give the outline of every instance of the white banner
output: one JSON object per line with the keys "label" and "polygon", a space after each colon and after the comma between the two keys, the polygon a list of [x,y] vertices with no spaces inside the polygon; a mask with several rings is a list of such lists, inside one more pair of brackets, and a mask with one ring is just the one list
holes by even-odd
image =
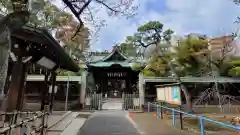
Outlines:
{"label": "white banner", "polygon": [[[57,93],[58,87],[59,86],[55,86],[54,91],[54,93]],[[52,85],[50,85],[49,88],[49,93],[52,93]]]}
{"label": "white banner", "polygon": [[157,88],[157,100],[160,101],[165,101],[166,99],[165,91],[164,88]]}
{"label": "white banner", "polygon": [[177,85],[164,85],[166,86],[162,85],[164,86],[158,86],[156,87],[157,97],[157,101],[163,101],[168,103],[173,104],[181,105],[181,90],[179,86]]}

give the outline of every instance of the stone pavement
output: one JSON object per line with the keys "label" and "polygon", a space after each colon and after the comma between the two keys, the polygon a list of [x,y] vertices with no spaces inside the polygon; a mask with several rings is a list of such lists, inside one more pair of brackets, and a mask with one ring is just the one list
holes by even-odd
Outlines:
{"label": "stone pavement", "polygon": [[154,116],[153,115],[152,113],[133,113],[132,118],[133,120],[136,124],[142,133],[144,135],[199,135],[199,133],[188,132],[179,130],[177,129],[173,129],[171,126],[167,125],[165,120],[161,120]]}
{"label": "stone pavement", "polygon": [[80,129],[83,125],[85,121],[85,118],[75,118],[71,123],[61,134],[62,135],[77,135]]}
{"label": "stone pavement", "polygon": [[53,113],[49,115],[47,125],[48,123],[48,127],[49,129],[52,128],[56,124],[67,117],[69,115],[73,112],[69,111],[65,111],[67,112],[63,111],[57,111],[53,112]]}
{"label": "stone pavement", "polygon": [[102,109],[105,110],[122,110],[123,103],[122,98],[108,98],[103,102]]}
{"label": "stone pavement", "polygon": [[49,126],[47,132],[48,135],[77,135],[80,129],[84,123],[86,119],[87,118],[82,118],[77,116],[82,114],[85,115],[89,115],[92,113],[86,112],[66,112],[66,113],[61,116],[62,117],[55,115],[50,115],[49,120],[48,118]]}
{"label": "stone pavement", "polygon": [[128,112],[117,110],[110,110],[106,111],[101,111],[93,113],[88,119],[83,126],[80,131],[78,135],[141,135],[141,134],[138,129],[134,126],[128,117]]}
{"label": "stone pavement", "polygon": [[[60,133],[62,133],[70,124],[76,117],[79,113],[77,112],[72,112],[70,113],[62,119],[58,119],[60,120],[57,122],[55,122],[55,124],[51,126],[49,126],[48,131],[47,129],[48,134],[52,135],[49,133],[55,134],[53,135]],[[50,121],[52,119],[49,119],[49,123]]]}

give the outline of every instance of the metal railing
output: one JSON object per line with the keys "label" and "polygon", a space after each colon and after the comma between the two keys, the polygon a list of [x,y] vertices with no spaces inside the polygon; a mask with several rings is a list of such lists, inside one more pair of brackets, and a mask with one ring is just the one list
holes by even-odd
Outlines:
{"label": "metal railing", "polygon": [[[197,118],[199,119],[201,135],[205,135],[205,129],[204,122],[208,122],[211,123],[216,124],[223,127],[232,129],[240,132],[240,127],[232,125],[233,124],[229,124],[227,123],[221,122],[207,118],[203,116],[193,114],[189,113],[179,110],[172,108],[167,107],[162,105],[160,105],[156,103],[152,103],[148,102],[148,112],[150,112],[152,107],[153,107],[157,110],[153,110],[156,111],[158,118],[159,116],[162,120],[163,118],[163,109],[165,109],[172,112],[172,124],[173,128],[176,128],[176,113],[180,113],[181,114],[180,116],[181,118],[183,114],[184,115]],[[180,119],[181,125],[181,130],[182,128],[182,122]]]}
{"label": "metal railing", "polygon": [[[39,111],[35,112],[22,112],[18,111],[8,112],[0,112],[1,117],[8,117],[9,121],[8,122],[4,121],[1,122],[5,122],[3,124],[1,128],[0,126],[0,134],[7,135],[13,135],[17,134],[24,135],[32,135],[40,133],[40,135],[41,135],[45,134],[47,127],[47,121],[49,113],[49,107],[47,106],[46,105],[43,112]],[[23,115],[27,115],[28,116],[23,116]]]}

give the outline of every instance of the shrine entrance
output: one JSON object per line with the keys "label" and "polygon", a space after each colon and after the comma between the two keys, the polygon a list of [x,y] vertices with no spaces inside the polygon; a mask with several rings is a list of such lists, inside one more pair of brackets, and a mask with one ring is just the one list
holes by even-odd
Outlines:
{"label": "shrine entrance", "polygon": [[106,98],[121,98],[124,93],[133,93],[132,84],[136,83],[133,79],[131,75],[132,75],[132,72],[130,68],[124,68],[119,65],[111,65],[113,66],[107,68],[103,68],[95,69],[99,71],[94,74],[93,72],[94,79],[95,77],[95,82],[97,86],[96,91],[98,93],[102,93],[103,97]]}
{"label": "shrine entrance", "polygon": [[122,92],[123,92],[121,88],[122,88],[122,85],[121,84],[122,80],[112,79],[108,79],[108,91],[106,96],[112,98],[117,97],[115,98],[120,98],[122,94]]}
{"label": "shrine entrance", "polygon": [[104,98],[122,98],[123,93],[134,93],[136,89],[132,86],[136,86],[137,81],[139,72],[135,71],[133,71],[131,67],[133,65],[131,64],[132,60],[122,53],[121,52],[118,46],[114,46],[114,47],[111,53],[106,54],[103,56],[104,53],[96,54],[98,53],[94,54],[90,57],[90,60],[87,65],[88,72],[92,74],[96,85],[96,89],[95,92],[97,93],[101,93]]}
{"label": "shrine entrance", "polygon": [[[126,87],[127,85],[127,77],[126,79],[127,73],[123,72],[125,73],[120,72],[118,73],[108,73],[107,85],[107,89],[105,93],[106,94],[105,97],[114,98],[121,98],[123,93],[129,90],[126,89],[130,89]],[[114,77],[114,76],[118,76],[119,77]],[[113,77],[113,78],[111,77],[112,75]],[[123,78],[118,78],[121,77]],[[125,75],[125,79],[124,77]]]}

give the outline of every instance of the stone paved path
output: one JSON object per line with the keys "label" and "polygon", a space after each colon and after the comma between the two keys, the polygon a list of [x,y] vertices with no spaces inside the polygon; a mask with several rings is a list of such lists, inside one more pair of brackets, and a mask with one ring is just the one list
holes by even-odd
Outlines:
{"label": "stone paved path", "polygon": [[103,102],[102,109],[105,110],[122,110],[123,102],[121,98],[108,98]]}
{"label": "stone paved path", "polygon": [[106,111],[101,111],[93,113],[85,123],[81,129],[81,130],[78,135],[141,135],[139,131],[135,128],[134,124],[132,124],[131,119],[130,121],[128,117],[128,113],[123,111],[117,110],[110,110]]}

